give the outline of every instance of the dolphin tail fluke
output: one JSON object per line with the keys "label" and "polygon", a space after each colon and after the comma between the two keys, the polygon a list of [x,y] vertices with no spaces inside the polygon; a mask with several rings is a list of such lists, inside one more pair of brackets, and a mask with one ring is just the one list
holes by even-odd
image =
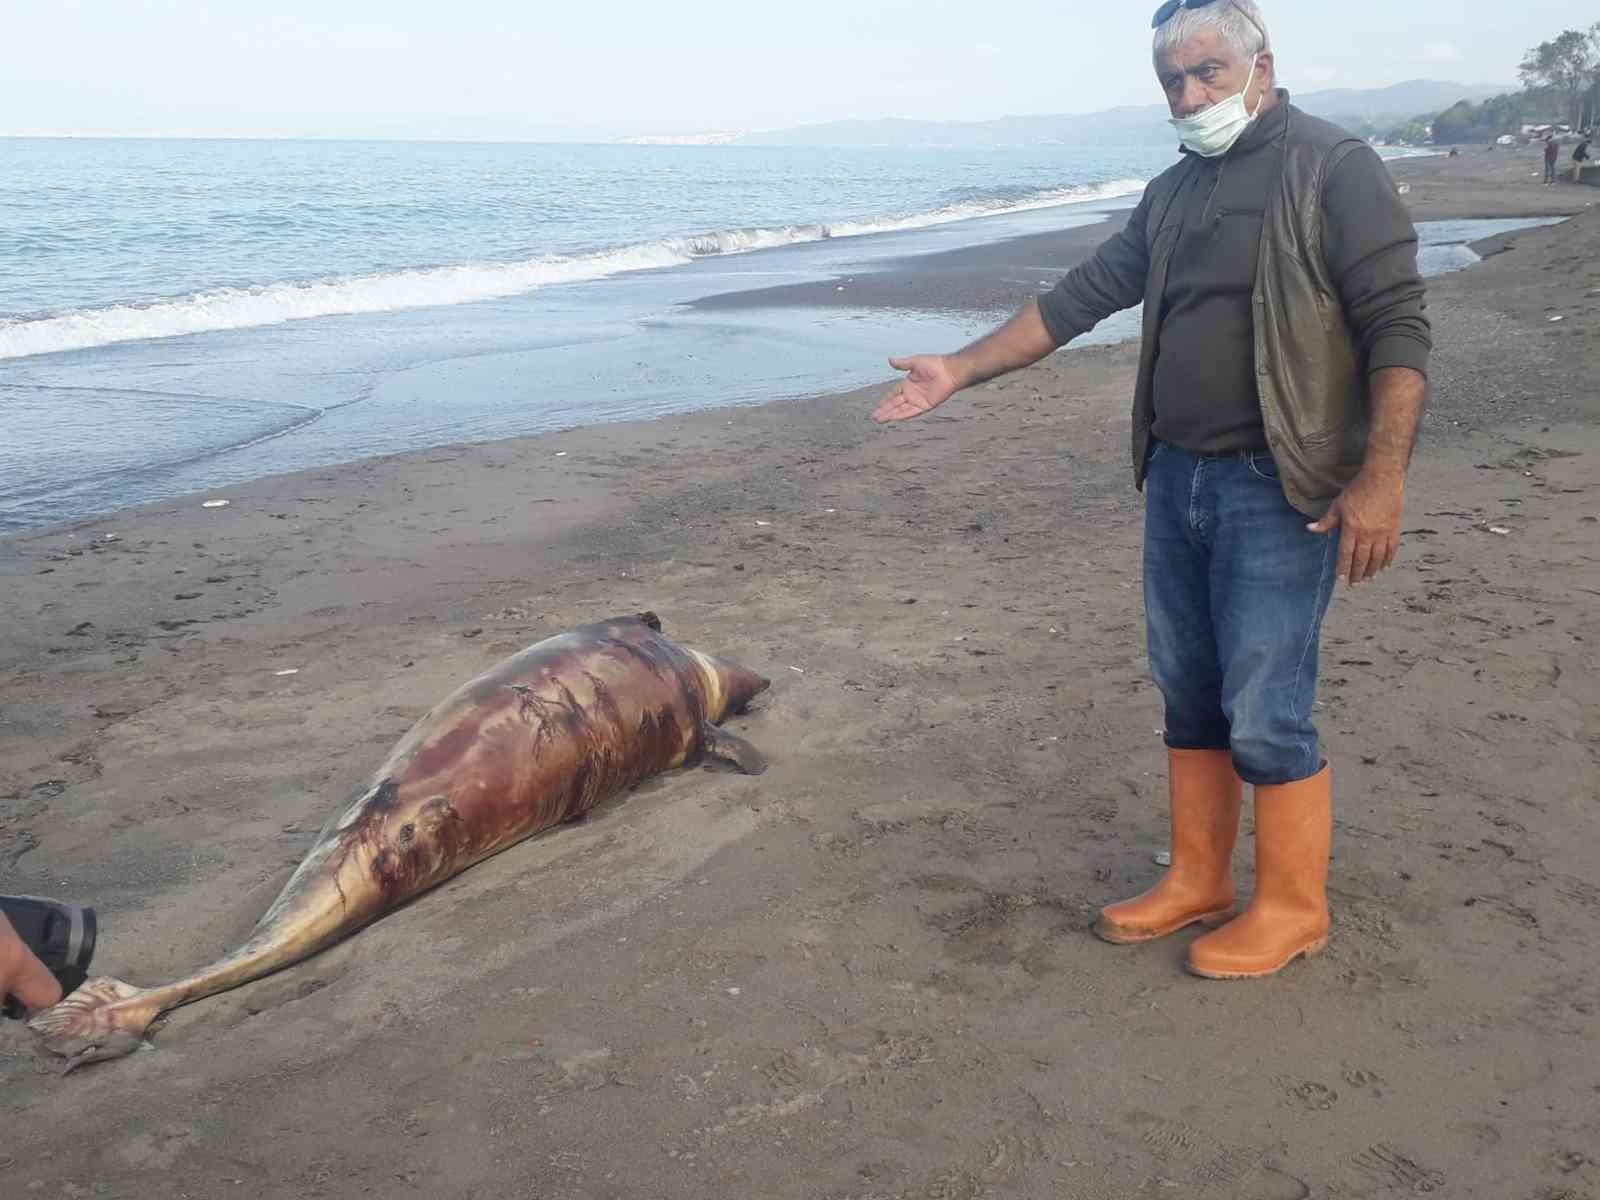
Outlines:
{"label": "dolphin tail fluke", "polygon": [[142,989],[110,977],[102,977],[86,983],[52,1007],[33,1016],[27,1025],[41,1036],[47,1049],[67,1059],[66,1071],[91,1062],[113,1059],[128,1055],[142,1044],[145,1031],[164,1008],[156,990]]}

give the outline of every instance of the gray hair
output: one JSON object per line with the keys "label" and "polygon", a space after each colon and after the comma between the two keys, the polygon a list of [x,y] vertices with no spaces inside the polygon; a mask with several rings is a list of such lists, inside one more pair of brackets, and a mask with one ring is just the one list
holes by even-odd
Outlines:
{"label": "gray hair", "polygon": [[1264,18],[1254,0],[1220,0],[1203,8],[1180,8],[1173,17],[1155,30],[1153,52],[1157,58],[1170,53],[1199,34],[1209,32],[1218,34],[1226,44],[1244,59],[1250,59],[1271,49]]}

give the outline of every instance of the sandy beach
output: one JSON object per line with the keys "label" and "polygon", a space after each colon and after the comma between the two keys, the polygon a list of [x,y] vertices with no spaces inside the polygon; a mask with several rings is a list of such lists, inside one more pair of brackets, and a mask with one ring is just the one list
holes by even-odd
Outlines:
{"label": "sandy beach", "polygon": [[[1567,223],[1496,239],[1480,266],[1433,281],[1434,396],[1412,477],[1402,561],[1376,584],[1338,595],[1324,637],[1320,723],[1336,773],[1333,941],[1327,954],[1259,985],[1206,984],[1182,972],[1184,936],[1117,950],[1088,932],[1097,908],[1152,881],[1166,836],[1161,707],[1145,671],[1139,561],[1141,506],[1126,459],[1134,347],[1070,350],[905,426],[878,429],[866,418],[882,389],[378,459],[256,482],[84,523],[0,541],[0,887],[94,903],[103,927],[96,973],[162,983],[234,946],[277,892],[319,828],[416,718],[457,684],[529,642],[598,617],[653,608],[675,638],[762,668],[775,686],[734,729],[767,751],[773,768],[755,780],[711,768],[661,778],[572,825],[512,849],[302,966],[170,1015],[147,1052],[61,1078],[17,1023],[0,1026],[0,1195],[19,1196],[785,1197],[836,1200],[1213,1196],[1244,1200],[1440,1195],[1505,1200],[1600,1198],[1600,684],[1599,190],[1537,185],[1534,152],[1474,152],[1396,165],[1419,218],[1574,215]],[[801,301],[987,309],[1025,299],[1095,244],[1082,230],[910,263],[841,294],[823,284]],[[1249,889],[1249,837],[1236,860]]]}

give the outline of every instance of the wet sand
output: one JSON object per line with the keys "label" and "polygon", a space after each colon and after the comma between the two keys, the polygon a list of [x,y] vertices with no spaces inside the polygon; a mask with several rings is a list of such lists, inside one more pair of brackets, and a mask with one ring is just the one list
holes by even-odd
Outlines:
{"label": "wet sand", "polygon": [[[1206,984],[1182,973],[1183,936],[1127,951],[1088,933],[1096,909],[1151,882],[1165,829],[1159,701],[1145,674],[1139,596],[1140,505],[1126,463],[1132,348],[1071,350],[904,427],[872,427],[870,391],[380,459],[229,488],[225,509],[191,498],[0,543],[0,887],[90,901],[102,911],[100,970],[159,984],[237,944],[336,807],[416,718],[457,683],[527,642],[601,615],[654,608],[675,637],[766,669],[775,688],[736,728],[774,760],[758,780],[706,769],[666,778],[488,862],[303,966],[171,1015],[148,1052],[58,1079],[15,1024],[0,1029],[0,1195],[885,1198],[1217,1196],[1244,1200],[1432,1194],[1522,1200],[1600,1196],[1600,965],[1600,662],[1600,440],[1595,403],[1600,213],[1520,235],[1482,265],[1435,282],[1436,392],[1413,475],[1402,562],[1378,584],[1339,595],[1327,626],[1319,713],[1338,784],[1330,951],[1259,985]],[[1469,164],[1446,159],[1410,195],[1423,200]]]}

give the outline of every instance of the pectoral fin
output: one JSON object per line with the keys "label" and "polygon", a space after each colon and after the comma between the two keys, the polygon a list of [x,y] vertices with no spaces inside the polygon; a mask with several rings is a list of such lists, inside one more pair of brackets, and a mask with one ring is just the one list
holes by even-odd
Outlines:
{"label": "pectoral fin", "polygon": [[729,762],[742,772],[751,775],[761,775],[767,768],[767,762],[759,750],[749,742],[708,722],[703,727],[706,753],[711,756]]}

